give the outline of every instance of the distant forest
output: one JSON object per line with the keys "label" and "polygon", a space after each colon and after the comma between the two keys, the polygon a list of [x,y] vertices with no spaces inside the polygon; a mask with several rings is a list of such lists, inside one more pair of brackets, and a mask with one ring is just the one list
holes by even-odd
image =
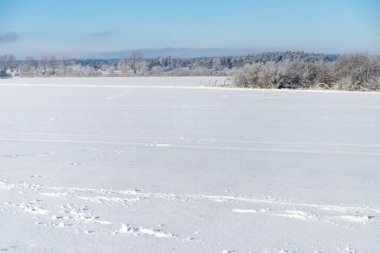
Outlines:
{"label": "distant forest", "polygon": [[0,77],[4,78],[13,76],[30,77],[67,77],[120,76],[231,76],[233,87],[258,88],[289,88],[294,89],[315,87],[329,89],[358,90],[380,90],[380,57],[366,54],[343,55],[296,52],[289,51],[287,52],[271,52],[237,56],[183,58],[173,57],[161,57],[146,59],[138,52],[133,52],[128,58],[120,59],[74,59],[50,57],[44,57],[38,61],[30,57],[18,62],[13,55],[6,55],[0,56]]}

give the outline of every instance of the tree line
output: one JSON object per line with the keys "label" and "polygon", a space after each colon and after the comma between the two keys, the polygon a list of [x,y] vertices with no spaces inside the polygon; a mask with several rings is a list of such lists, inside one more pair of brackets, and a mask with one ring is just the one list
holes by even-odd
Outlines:
{"label": "tree line", "polygon": [[2,76],[6,76],[17,75],[25,77],[35,77],[39,76],[43,77],[62,76],[147,76],[151,75],[155,76],[166,75],[170,76],[185,75],[229,75],[238,69],[250,64],[261,63],[290,61],[314,63],[335,61],[338,55],[317,54],[298,52],[272,52],[239,56],[211,57],[184,58],[174,57],[161,57],[146,59],[138,52],[133,52],[129,57],[121,59],[79,59],[59,58],[52,56],[46,56],[38,60],[29,57],[18,62],[13,55],[6,55],[0,56],[0,70]]}
{"label": "tree line", "polygon": [[82,77],[101,76],[208,76],[212,75],[219,76],[232,76],[232,85],[237,87],[254,88],[329,88],[351,90],[380,89],[380,57],[366,54],[343,55],[310,53],[290,51],[286,52],[270,52],[238,56],[184,58],[174,57],[161,57],[146,59],[138,52],[133,52],[129,57],[121,59],[80,59],[58,58],[51,56],[36,60],[30,57],[18,62],[13,55],[0,55],[0,77],[20,76],[25,77],[57,77],[76,76]]}

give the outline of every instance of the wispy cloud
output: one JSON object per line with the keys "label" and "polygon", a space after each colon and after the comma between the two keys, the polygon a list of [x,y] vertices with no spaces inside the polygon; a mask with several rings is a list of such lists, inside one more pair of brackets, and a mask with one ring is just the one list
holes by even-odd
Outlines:
{"label": "wispy cloud", "polygon": [[111,31],[107,30],[103,31],[100,31],[93,33],[90,34],[90,37],[101,38],[107,37],[111,35]]}
{"label": "wispy cloud", "polygon": [[8,33],[0,33],[0,43],[10,43],[14,42],[18,40],[20,36],[16,33],[12,32]]}

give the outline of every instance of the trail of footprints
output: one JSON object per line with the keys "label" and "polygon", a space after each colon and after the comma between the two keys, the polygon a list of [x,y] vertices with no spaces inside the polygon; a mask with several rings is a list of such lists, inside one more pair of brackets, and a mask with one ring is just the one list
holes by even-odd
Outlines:
{"label": "trail of footprints", "polygon": [[[136,191],[115,192],[111,190],[53,187],[45,187],[41,185],[23,182],[18,184],[10,183],[5,180],[0,180],[0,190],[11,191],[19,196],[23,195],[37,197],[36,199],[19,202],[7,201],[1,204],[0,206],[11,207],[15,213],[21,213],[29,215],[36,220],[33,224],[46,227],[70,228],[76,233],[92,234],[99,233],[97,230],[97,225],[107,226],[110,228],[100,229],[101,233],[113,235],[130,234],[139,236],[144,235],[160,238],[172,238],[177,236],[173,234],[164,232],[160,229],[133,225],[124,223],[118,224],[103,219],[92,211],[88,205],[78,205],[70,202],[77,202],[77,200],[91,204],[104,204],[106,203],[119,205],[127,207],[131,207],[136,203],[144,199],[142,196],[125,196]],[[69,202],[64,204],[58,204],[56,203]],[[40,177],[34,175],[30,178]],[[53,201],[48,200],[53,197]]]}
{"label": "trail of footprints", "polygon": [[[54,227],[69,227],[80,223],[95,224],[111,224],[110,222],[102,220],[99,216],[95,216],[88,206],[78,206],[71,203],[60,205],[57,210],[54,210],[54,207],[48,208],[41,199],[35,199],[37,200],[22,202],[21,203],[9,202],[3,203],[7,206],[13,207],[17,213],[26,213],[32,215],[33,218],[37,220],[34,224],[39,225]],[[50,222],[46,222],[46,220],[50,220]]]}
{"label": "trail of footprints", "polygon": [[[28,214],[35,220],[35,224],[40,226],[72,229],[76,233],[92,234],[101,233],[112,235],[132,234],[138,236],[151,236],[159,238],[174,238],[179,236],[174,233],[164,231],[160,228],[151,228],[125,223],[117,223],[103,219],[90,208],[91,205],[105,204],[116,205],[122,208],[132,208],[141,201],[148,201],[154,199],[160,199],[164,201],[179,201],[183,202],[190,201],[206,202],[210,205],[217,205],[222,210],[228,209],[236,215],[244,215],[248,218],[252,216],[263,215],[277,218],[292,219],[309,222],[323,222],[334,225],[343,223],[364,225],[373,221],[380,213],[379,209],[364,207],[341,206],[295,203],[285,201],[273,198],[264,198],[260,199],[231,196],[191,195],[181,195],[161,193],[144,193],[138,190],[127,190],[121,191],[109,189],[76,188],[58,187],[50,187],[32,183],[23,182],[16,184],[0,178],[0,191],[9,191],[17,195],[17,199],[30,197],[35,199],[21,202],[3,202],[0,206],[9,207],[15,212]],[[29,178],[37,178],[40,176],[34,175]],[[79,202],[86,205],[74,204]],[[196,210],[193,215],[197,215]]]}

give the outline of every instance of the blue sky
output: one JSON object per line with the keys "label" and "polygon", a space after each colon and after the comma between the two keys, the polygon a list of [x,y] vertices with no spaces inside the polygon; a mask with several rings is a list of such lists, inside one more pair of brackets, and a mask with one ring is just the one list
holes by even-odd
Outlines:
{"label": "blue sky", "polygon": [[42,55],[77,56],[100,52],[110,52],[129,49],[176,47],[183,48],[206,48],[251,49],[263,51],[300,50],[306,51],[334,53],[367,52],[380,54],[380,1],[376,0],[223,0],[109,0],[105,1],[83,0],[0,0],[0,54],[13,53],[19,58],[30,56],[38,57]]}

